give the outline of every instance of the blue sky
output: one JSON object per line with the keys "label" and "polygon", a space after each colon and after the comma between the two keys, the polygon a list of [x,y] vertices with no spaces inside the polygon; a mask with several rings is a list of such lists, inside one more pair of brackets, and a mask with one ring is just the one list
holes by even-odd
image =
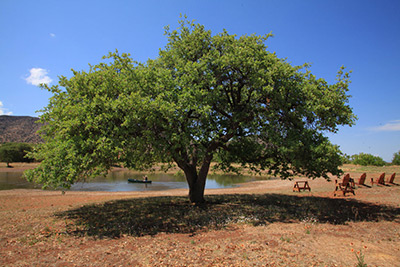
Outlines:
{"label": "blue sky", "polygon": [[267,41],[268,48],[297,66],[306,62],[312,64],[311,71],[319,77],[325,78],[330,83],[334,82],[338,69],[343,65],[352,70],[350,92],[352,96],[350,103],[359,119],[354,127],[342,127],[338,133],[329,135],[332,142],[339,145],[343,152],[351,155],[363,152],[379,156],[390,162],[394,153],[400,150],[400,87],[399,83],[400,71],[400,0],[362,0],[358,1],[344,0],[266,0],[262,1],[248,0],[202,0],[125,1],[117,0],[105,1],[67,0],[49,1],[0,0],[0,114],[39,116],[35,112],[47,105],[50,94],[36,86],[39,81],[56,85],[59,75],[71,77],[71,69],[88,71],[88,64],[98,64],[102,56],[114,50],[130,53],[135,60],[142,61],[157,57],[159,49],[164,47],[167,41],[164,35],[164,26],[170,25],[172,29],[176,28],[180,13],[185,14],[216,34],[225,29],[232,34],[242,35],[255,33],[261,35],[271,32],[275,35]]}

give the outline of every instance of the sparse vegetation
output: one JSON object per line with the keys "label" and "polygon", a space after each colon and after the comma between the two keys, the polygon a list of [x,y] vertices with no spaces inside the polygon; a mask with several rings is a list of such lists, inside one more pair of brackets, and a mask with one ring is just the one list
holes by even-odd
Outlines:
{"label": "sparse vegetation", "polygon": [[345,172],[352,172],[361,173],[365,172],[370,173],[381,173],[383,172],[388,173],[392,173],[397,172],[395,173],[400,173],[400,166],[398,165],[373,166],[371,164],[370,166],[366,166],[350,164],[345,164],[340,168]]}
{"label": "sparse vegetation", "polygon": [[36,132],[41,128],[42,124],[38,123],[39,118],[24,116],[16,116],[0,115],[0,143],[32,143],[34,144],[43,142],[42,138]]}
{"label": "sparse vegetation", "polygon": [[356,252],[355,251],[355,255],[357,259],[357,265],[355,266],[360,267],[367,267],[367,265],[364,261],[364,255],[361,250]]}

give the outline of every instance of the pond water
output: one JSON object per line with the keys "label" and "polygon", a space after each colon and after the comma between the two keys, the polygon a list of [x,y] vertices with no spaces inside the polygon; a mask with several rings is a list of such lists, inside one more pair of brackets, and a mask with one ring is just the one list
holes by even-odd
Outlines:
{"label": "pond water", "polygon": [[[72,191],[109,191],[113,192],[120,191],[155,191],[173,189],[189,188],[184,175],[158,174],[134,174],[128,171],[113,171],[105,177],[98,177],[87,182],[82,182],[74,184],[71,188]],[[258,177],[237,175],[209,175],[206,184],[206,189],[211,189],[228,188],[233,187],[240,183],[263,179],[262,177]],[[40,188],[40,186],[27,182],[22,176],[22,172],[0,172],[0,190],[17,189],[27,189]],[[128,183],[126,179],[131,178],[141,180],[144,175],[147,175],[152,184],[132,183]]]}

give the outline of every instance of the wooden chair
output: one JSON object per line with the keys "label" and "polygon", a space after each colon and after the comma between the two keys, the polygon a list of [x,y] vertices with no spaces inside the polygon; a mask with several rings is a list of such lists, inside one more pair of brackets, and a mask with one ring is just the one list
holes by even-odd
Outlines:
{"label": "wooden chair", "polygon": [[396,173],[393,173],[389,179],[388,179],[387,183],[390,184],[395,184],[394,181],[394,180]]}
{"label": "wooden chair", "polygon": [[359,181],[355,184],[360,185],[366,186],[365,183],[366,177],[366,173],[363,173],[358,180]]}
{"label": "wooden chair", "polygon": [[385,173],[382,173],[379,178],[378,177],[376,181],[373,180],[373,178],[371,178],[371,185],[375,184],[380,185],[385,185]]}
{"label": "wooden chair", "polygon": [[351,183],[351,179],[349,174],[346,174],[343,179],[342,182],[338,182],[338,180],[335,180],[336,187],[334,192],[334,196],[336,196],[336,192],[341,191],[345,197],[346,193],[353,193],[354,196],[355,194],[354,189]]}

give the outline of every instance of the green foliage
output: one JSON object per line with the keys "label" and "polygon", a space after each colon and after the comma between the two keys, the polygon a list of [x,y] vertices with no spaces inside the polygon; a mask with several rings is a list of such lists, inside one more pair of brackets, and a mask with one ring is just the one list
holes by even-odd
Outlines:
{"label": "green foliage", "polygon": [[362,153],[354,155],[350,158],[352,159],[352,163],[355,164],[365,166],[384,166],[386,163],[382,158],[378,156],[374,156],[370,154],[365,153]]}
{"label": "green foliage", "polygon": [[31,144],[23,143],[7,143],[0,145],[0,161],[2,162],[6,162],[9,167],[9,163],[16,162],[29,162],[32,160],[25,157],[27,153],[31,151],[33,147]]}
{"label": "green foliage", "polygon": [[342,156],[342,163],[344,164],[348,164],[352,163],[352,160],[350,155],[344,154]]}
{"label": "green foliage", "polygon": [[355,266],[360,267],[367,267],[367,265],[364,260],[364,256],[365,256],[362,252],[362,251],[357,252],[359,253],[355,252],[355,255],[357,259],[357,265]]}
{"label": "green foliage", "polygon": [[394,152],[392,163],[394,165],[400,165],[400,151],[395,153]]}
{"label": "green foliage", "polygon": [[184,171],[191,192],[201,200],[207,175],[211,161],[217,159],[221,170],[229,170],[234,162],[254,170],[269,169],[271,174],[285,178],[298,174],[303,174],[309,177],[327,177],[328,173],[339,174],[341,161],[338,147],[331,144],[322,133],[337,132],[339,125],[354,125],[355,117],[348,105],[349,74],[340,69],[335,83],[331,85],[324,80],[313,75],[308,69],[309,65],[293,66],[267,50],[265,43],[271,35],[259,36],[255,35],[238,37],[225,32],[214,35],[202,25],[183,20],[177,30],[165,30],[169,42],[156,59],[142,63],[134,62],[127,54],[111,53],[105,58],[108,62],[89,67],[89,72],[74,70],[72,78],[61,77],[58,86],[44,87],[54,94],[40,119],[45,125],[42,129],[43,137],[46,142],[30,155],[43,161],[37,169],[26,173],[27,178],[45,185],[68,187],[77,180],[107,172],[115,162],[134,169],[145,169],[158,162],[170,163],[174,162]]}

